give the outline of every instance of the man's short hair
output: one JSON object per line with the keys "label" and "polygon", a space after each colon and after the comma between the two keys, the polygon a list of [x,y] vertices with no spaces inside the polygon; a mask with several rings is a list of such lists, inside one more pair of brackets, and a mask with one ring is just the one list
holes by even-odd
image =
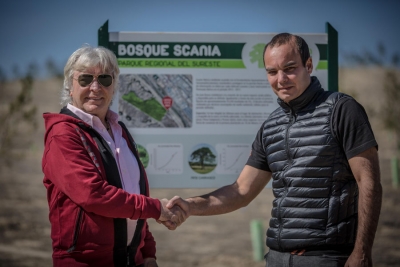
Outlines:
{"label": "man's short hair", "polygon": [[269,43],[267,43],[264,49],[263,56],[264,65],[265,65],[265,61],[264,56],[267,49],[269,47],[279,46],[284,44],[293,43],[297,48],[297,50],[300,55],[302,62],[303,66],[305,66],[307,61],[310,57],[310,53],[308,45],[302,37],[288,33],[281,33],[274,36]]}

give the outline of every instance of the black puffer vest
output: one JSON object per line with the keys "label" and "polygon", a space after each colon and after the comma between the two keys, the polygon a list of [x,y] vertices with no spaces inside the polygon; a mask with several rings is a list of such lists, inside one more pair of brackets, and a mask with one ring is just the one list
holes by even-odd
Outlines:
{"label": "black puffer vest", "polygon": [[271,215],[270,226],[267,232],[267,246],[274,250],[283,251],[292,251],[296,249],[341,249],[354,246],[357,224],[357,212],[358,188],[341,145],[333,134],[331,125],[333,111],[338,100],[347,96],[343,94],[324,91],[316,77],[312,77],[311,84],[302,95],[286,104],[278,98],[280,107],[271,114],[264,125],[262,140],[270,170],[272,171],[272,185],[275,198]]}

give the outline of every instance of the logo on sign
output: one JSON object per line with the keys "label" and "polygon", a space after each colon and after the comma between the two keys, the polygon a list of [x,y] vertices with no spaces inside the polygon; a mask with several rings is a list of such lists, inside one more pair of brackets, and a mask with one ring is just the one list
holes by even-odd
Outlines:
{"label": "logo on sign", "polygon": [[171,97],[167,96],[163,98],[162,101],[163,104],[166,110],[167,108],[167,110],[171,107],[173,103],[173,99]]}

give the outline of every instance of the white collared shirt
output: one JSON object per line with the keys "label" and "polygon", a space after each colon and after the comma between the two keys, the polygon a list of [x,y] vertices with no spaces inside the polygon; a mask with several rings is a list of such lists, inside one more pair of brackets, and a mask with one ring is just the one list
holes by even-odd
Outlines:
{"label": "white collared shirt", "polygon": [[[105,127],[97,116],[94,116],[83,111],[68,103],[67,108],[71,111],[86,123],[92,127],[102,136],[109,146],[112,151],[117,164],[123,189],[131,194],[140,194],[140,187],[139,183],[140,177],[140,172],[138,163],[136,158],[130,149],[126,141],[122,136],[122,128],[118,123],[118,114],[110,110],[107,111],[106,117],[111,127],[114,138],[112,138]],[[137,221],[128,219],[127,218],[128,246],[131,241],[136,227]]]}

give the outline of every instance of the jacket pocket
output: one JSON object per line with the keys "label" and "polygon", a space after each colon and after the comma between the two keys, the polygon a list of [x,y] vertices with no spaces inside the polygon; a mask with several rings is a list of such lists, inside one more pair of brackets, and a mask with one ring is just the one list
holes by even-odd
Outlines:
{"label": "jacket pocket", "polygon": [[82,208],[79,208],[78,214],[76,219],[75,226],[73,234],[72,242],[71,246],[67,249],[67,252],[70,253],[74,252],[79,235],[79,232],[83,215],[83,211]]}

